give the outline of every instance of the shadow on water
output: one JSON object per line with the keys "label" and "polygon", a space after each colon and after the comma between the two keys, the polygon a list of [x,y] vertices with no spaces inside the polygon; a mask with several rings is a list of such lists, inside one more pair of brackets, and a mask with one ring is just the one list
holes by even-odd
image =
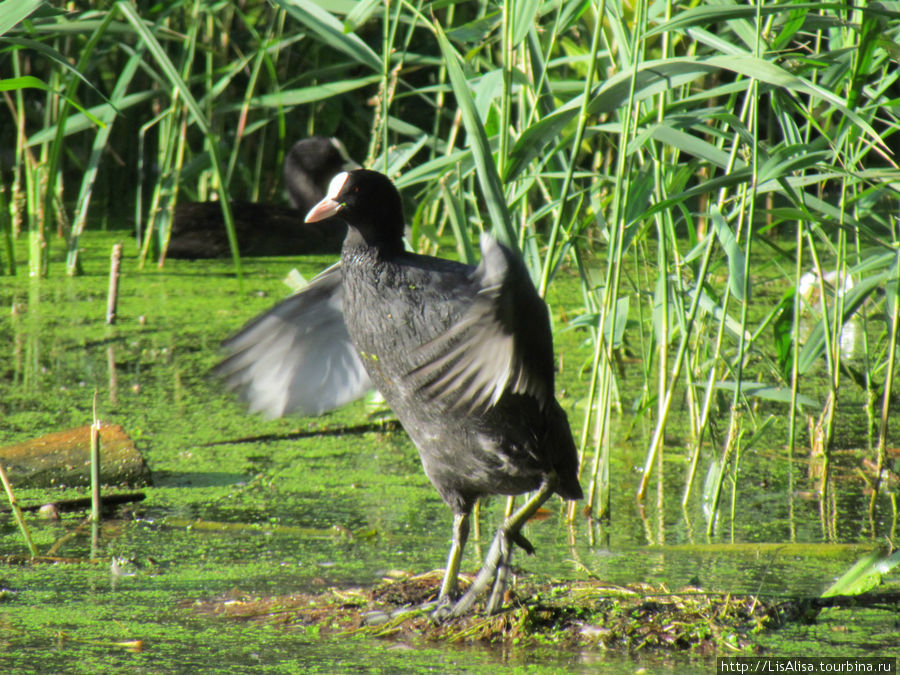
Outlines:
{"label": "shadow on water", "polygon": [[[450,514],[422,473],[414,446],[393,421],[372,422],[362,403],[319,418],[267,420],[247,413],[208,376],[223,339],[286,292],[281,280],[297,260],[246,260],[243,292],[230,274],[228,261],[168,262],[165,269],[135,270],[135,250],[126,249],[117,326],[105,326],[106,255],[112,235],[86,235],[85,276],[41,280],[5,279],[0,289],[0,306],[17,308],[11,319],[0,322],[0,343],[9,347],[0,369],[0,444],[12,443],[88,423],[93,390],[100,392],[100,418],[122,425],[145,455],[155,479],[144,502],[102,526],[97,562],[51,566],[42,564],[0,567],[0,664],[7,670],[61,671],[76,663],[83,672],[119,671],[178,672],[201,669],[243,673],[249,665],[279,672],[353,670],[462,672],[521,669],[549,672],[677,671],[711,666],[710,655],[630,654],[534,647],[464,648],[398,640],[322,637],[312,628],[237,623],[194,611],[195,604],[242,595],[273,596],[376,584],[393,572],[424,573],[443,566],[450,532]],[[537,555],[516,557],[514,570],[524,580],[663,584],[672,589],[698,585],[716,593],[818,594],[894,527],[887,502],[876,523],[867,522],[865,489],[852,461],[834,460],[835,494],[828,503],[812,490],[803,460],[787,458],[780,422],[773,424],[773,438],[742,459],[740,480],[709,537],[699,488],[683,508],[680,495],[689,455],[676,438],[668,442],[664,460],[643,506],[634,500],[649,430],[632,429],[625,418],[616,430],[610,520],[597,524],[580,515],[568,525],[562,501],[548,501],[546,518],[528,525]],[[777,653],[847,656],[886,652],[895,647],[896,627],[890,614],[828,611],[817,624],[758,636],[758,644]],[[87,559],[92,551],[89,530],[78,513],[52,522],[28,516],[33,537],[40,552]],[[579,367],[591,354],[576,331],[559,331],[557,347],[568,365],[557,375],[574,429],[581,424],[585,386]],[[503,515],[504,499],[486,501],[462,567],[473,571]],[[27,553],[15,523],[0,516],[0,552]],[[83,494],[74,490],[20,490],[18,500],[25,504]],[[301,272],[310,276],[330,262],[325,258],[301,262]],[[783,408],[759,406],[758,413],[779,415]]]}
{"label": "shadow on water", "polygon": [[340,427],[335,427],[282,434],[268,434],[232,439],[211,441],[200,445],[207,447],[222,445],[252,443],[263,443],[277,441],[285,441],[328,436],[339,437],[375,433],[396,432],[403,429],[396,420],[387,420],[382,422]]}
{"label": "shadow on water", "polygon": [[234,485],[246,480],[246,476],[240,473],[220,472],[162,471],[153,472],[155,485],[167,486],[220,487]]}

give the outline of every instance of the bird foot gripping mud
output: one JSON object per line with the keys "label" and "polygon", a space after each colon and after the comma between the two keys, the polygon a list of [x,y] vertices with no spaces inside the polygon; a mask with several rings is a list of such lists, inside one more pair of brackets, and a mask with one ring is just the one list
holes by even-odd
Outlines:
{"label": "bird foot gripping mud", "polygon": [[530,554],[534,554],[534,546],[520,533],[523,526],[554,491],[556,484],[556,475],[550,475],[540,488],[523,506],[507,519],[498,530],[492,542],[483,564],[475,580],[463,595],[454,604],[449,596],[442,596],[438,601],[437,607],[432,615],[432,620],[437,623],[466,614],[471,608],[477,598],[491,585],[491,592],[486,605],[486,614],[491,615],[498,612],[502,606],[509,574],[510,563],[514,544],[518,546]]}
{"label": "bird foot gripping mud", "polygon": [[[437,606],[432,615],[432,620],[436,623],[441,623],[446,620],[464,615],[470,610],[476,599],[486,591],[489,584],[493,583],[492,593],[488,604],[487,613],[491,614],[496,612],[499,606],[495,597],[499,592],[499,602],[502,603],[502,598],[508,573],[508,566],[512,548],[509,539],[509,535],[502,526],[498,531],[492,543],[481,569],[473,582],[464,594],[454,603],[450,596],[445,596],[439,599]],[[504,589],[498,589],[498,585],[502,585]]]}

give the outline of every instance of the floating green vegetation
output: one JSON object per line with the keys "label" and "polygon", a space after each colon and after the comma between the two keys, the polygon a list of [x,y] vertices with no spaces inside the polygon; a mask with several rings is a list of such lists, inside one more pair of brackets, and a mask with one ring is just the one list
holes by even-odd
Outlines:
{"label": "floating green vegetation", "polygon": [[[606,628],[602,600],[575,596],[592,578],[627,589],[638,579],[657,592],[690,584],[743,597],[788,591],[815,596],[874,545],[858,531],[865,509],[856,453],[836,453],[832,469],[837,504],[823,526],[821,500],[803,476],[805,463],[786,461],[780,417],[768,428],[772,436],[743,457],[739,485],[742,505],[711,538],[699,534],[706,521],[699,492],[682,510],[680,489],[689,457],[682,442],[690,432],[672,426],[654,508],[638,509],[633,497],[648,427],[626,415],[613,429],[617,450],[611,457],[613,519],[597,523],[577,514],[571,525],[555,503],[544,521],[528,525],[538,554],[516,560],[525,572],[499,626],[477,615],[453,627],[463,643],[431,638],[426,616],[400,620],[401,597],[364,625],[298,622],[291,609],[278,616],[303,631],[280,629],[263,617],[252,627],[195,612],[233,600],[318,597],[322,589],[371,586],[393,568],[418,573],[443,563],[449,531],[447,510],[424,476],[412,443],[393,422],[373,418],[362,403],[321,418],[268,420],[250,415],[206,373],[216,360],[219,341],[286,293],[283,276],[296,265],[308,276],[330,263],[328,259],[245,260],[244,292],[222,261],[170,261],[164,269],[136,270],[136,249],[126,245],[118,324],[105,326],[105,252],[122,234],[90,232],[82,238],[84,275],[73,278],[11,278],[0,287],[0,299],[17,312],[0,329],[12,351],[0,383],[0,446],[88,423],[93,389],[100,391],[100,418],[122,426],[146,458],[153,480],[142,501],[103,523],[95,558],[83,514],[60,510],[60,520],[42,520],[31,508],[86,497],[83,488],[21,488],[16,491],[41,559],[33,560],[13,520],[0,521],[0,552],[10,564],[0,569],[0,664],[13,672],[26,666],[53,672],[83,660],[83,671],[147,669],[170,673],[190,655],[201,654],[206,666],[226,668],[251,662],[278,671],[333,671],[334,662],[418,671],[439,664],[445,672],[524,666],[571,671],[601,659],[627,659],[616,666],[634,670],[627,646],[641,644],[638,626],[628,637],[635,642],[605,643],[599,635],[579,634],[580,625]],[[778,644],[770,648],[789,653],[815,630],[821,641],[840,635],[840,655],[851,653],[854,639],[876,653],[890,643],[891,616],[862,609],[831,611],[824,626],[799,624],[758,632],[746,622],[733,644]],[[584,331],[569,329],[578,300],[576,275],[564,268],[549,291],[554,309],[561,399],[576,425],[585,413],[585,365],[591,358]],[[709,658],[701,647],[646,649],[665,634],[648,613],[640,619],[652,627],[639,659]],[[486,502],[465,570],[478,565],[478,547],[502,518],[502,499]],[[637,392],[641,375],[625,348],[622,384]],[[401,620],[391,641],[374,638]],[[116,645],[141,641],[141,653]],[[414,655],[400,640],[417,640]],[[787,466],[794,467],[794,488],[788,481]],[[878,529],[891,530],[890,521],[878,521]],[[559,639],[573,649],[550,647]],[[842,407],[841,425],[852,411]],[[461,643],[472,647],[459,657]]]}

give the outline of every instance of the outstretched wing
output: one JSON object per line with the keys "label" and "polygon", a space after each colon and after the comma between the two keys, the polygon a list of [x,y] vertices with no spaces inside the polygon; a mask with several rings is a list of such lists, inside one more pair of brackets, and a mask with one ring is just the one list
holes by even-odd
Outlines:
{"label": "outstretched wing", "polygon": [[545,304],[538,294],[521,259],[506,247],[488,235],[481,235],[482,260],[470,277],[478,290],[459,322],[443,334],[421,346],[415,358],[422,363],[408,374],[414,385],[424,394],[435,400],[443,400],[449,408],[470,412],[494,406],[506,392],[532,395],[544,406],[553,396],[553,354],[548,312]]}
{"label": "outstretched wing", "polygon": [[302,290],[251,321],[222,345],[228,356],[212,371],[224,378],[228,387],[237,390],[253,412],[261,412],[270,417],[278,417],[293,412],[320,414],[362,397],[372,386],[347,331],[342,311],[343,297],[340,263],[318,275]]}

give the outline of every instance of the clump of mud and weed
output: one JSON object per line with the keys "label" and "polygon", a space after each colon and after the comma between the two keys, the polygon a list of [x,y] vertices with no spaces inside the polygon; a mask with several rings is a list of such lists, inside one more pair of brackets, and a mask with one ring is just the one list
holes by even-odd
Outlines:
{"label": "clump of mud and weed", "polygon": [[744,651],[752,649],[752,635],[802,617],[797,607],[783,601],[775,603],[753,596],[708,593],[694,587],[672,591],[665,587],[646,584],[612,586],[589,581],[560,584],[519,583],[507,596],[503,611],[491,617],[478,612],[437,625],[431,621],[427,603],[433,602],[442,574],[437,571],[422,575],[389,578],[373,588],[332,588],[320,593],[261,598],[231,597],[195,603],[194,608],[202,613],[243,620],[301,627],[318,634],[353,634],[395,639],[496,644],[546,644],[613,649],[633,652],[648,649],[689,651],[700,654],[711,653],[723,647]]}

